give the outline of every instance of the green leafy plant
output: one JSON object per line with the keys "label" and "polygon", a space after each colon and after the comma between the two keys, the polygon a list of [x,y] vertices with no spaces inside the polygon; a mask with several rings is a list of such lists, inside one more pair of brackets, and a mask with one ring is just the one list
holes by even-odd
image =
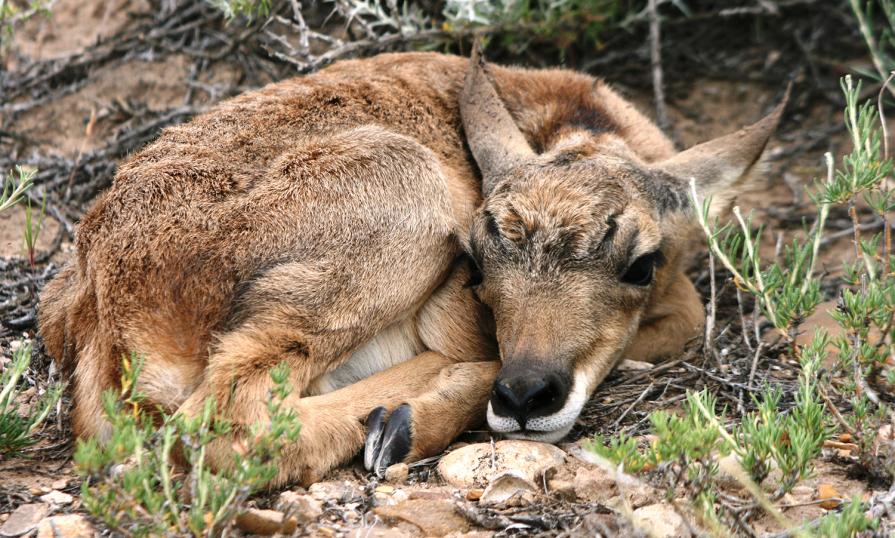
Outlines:
{"label": "green leafy plant", "polygon": [[[136,387],[142,360],[132,357],[124,360],[121,392],[106,391],[103,400],[106,417],[110,425],[110,439],[102,443],[94,439],[79,442],[75,454],[76,465],[85,478],[82,490],[83,507],[111,528],[128,536],[182,535],[203,536],[218,536],[228,527],[251,493],[263,487],[276,476],[278,457],[284,447],[298,439],[300,428],[297,416],[284,403],[291,390],[288,381],[288,368],[282,364],[272,369],[270,374],[274,384],[268,406],[269,421],[252,427],[245,433],[250,443],[233,442],[235,448],[233,464],[218,472],[211,471],[206,460],[207,446],[214,441],[232,440],[236,432],[233,424],[216,416],[216,402],[206,401],[201,414],[194,417],[145,412],[145,400]],[[187,463],[188,470],[180,470],[174,463],[176,453]]]}
{"label": "green leafy plant", "polygon": [[33,179],[37,170],[20,166],[16,166],[14,171],[9,172],[4,179],[3,184],[2,191],[0,191],[0,213],[12,207],[21,201],[25,196],[33,184]]}
{"label": "green leafy plant", "polygon": [[710,199],[700,201],[696,192],[695,183],[691,181],[691,199],[697,208],[697,219],[705,234],[711,252],[731,273],[737,287],[755,296],[761,312],[784,337],[791,341],[799,322],[812,313],[821,301],[820,283],[813,273],[829,209],[829,202],[821,201],[818,205],[817,217],[805,240],[794,239],[783,249],[782,260],[778,263],[764,264],[759,255],[759,246],[762,235],[762,229],[753,230],[751,215],[744,217],[737,206],[732,210],[737,224],[709,223]]}
{"label": "green leafy plant", "polygon": [[[857,21],[859,29],[864,39],[873,62],[874,71],[862,71],[862,75],[874,78],[881,82],[886,81],[895,66],[895,13],[895,0],[848,0]],[[877,8],[881,12],[883,23],[879,29],[874,24]],[[895,96],[891,89],[889,91]]]}
{"label": "green leafy plant", "polygon": [[63,386],[59,384],[50,385],[46,392],[30,405],[29,409],[23,413],[16,401],[22,393],[22,385],[21,381],[31,362],[32,350],[31,344],[24,344],[17,348],[13,353],[11,362],[5,367],[0,375],[0,454],[10,456],[35,443],[36,439],[33,435],[42,425],[61,396]]}
{"label": "green leafy plant", "polygon": [[657,411],[649,415],[654,439],[644,450],[639,450],[634,439],[623,436],[607,439],[599,435],[588,445],[589,449],[604,458],[622,465],[626,471],[637,472],[671,466],[668,476],[671,490],[683,480],[701,491],[710,491],[717,474],[716,459],[733,453],[756,483],[761,484],[768,476],[773,463],[781,472],[776,497],[780,497],[811,472],[811,460],[817,456],[830,431],[827,418],[815,390],[816,363],[804,369],[796,399],[796,406],[788,413],[780,413],[778,408],[782,394],[779,389],[766,389],[757,404],[758,410],[743,417],[742,422],[729,433],[726,427],[725,412],[716,413],[717,401],[708,391],[688,392],[683,413],[679,416],[665,411]]}
{"label": "green leafy plant", "polygon": [[24,205],[25,210],[24,239],[24,243],[30,266],[34,270],[36,259],[36,247],[38,239],[43,228],[46,208],[46,196],[44,196],[36,220],[33,216],[33,212],[30,198]]}

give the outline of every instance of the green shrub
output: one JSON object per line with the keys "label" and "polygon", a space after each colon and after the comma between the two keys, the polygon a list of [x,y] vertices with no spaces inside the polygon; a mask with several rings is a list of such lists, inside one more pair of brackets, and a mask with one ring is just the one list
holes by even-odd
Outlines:
{"label": "green shrub", "polygon": [[[185,535],[200,536],[218,536],[230,525],[250,494],[263,487],[276,476],[278,457],[285,446],[297,441],[300,428],[297,416],[284,403],[290,392],[286,365],[276,366],[270,373],[274,386],[268,405],[269,423],[254,425],[247,434],[250,444],[234,441],[234,460],[231,466],[216,473],[209,469],[206,459],[207,445],[216,440],[233,441],[234,425],[216,415],[216,404],[206,400],[202,414],[194,417],[145,412],[145,398],[136,389],[141,361],[132,357],[124,361],[121,392],[106,391],[103,402],[111,433],[109,440],[101,443],[95,439],[79,441],[75,454],[76,466],[85,478],[82,488],[82,502],[89,512],[115,530],[129,536]],[[176,450],[188,464],[188,470],[180,470],[173,462]]]}
{"label": "green shrub", "polygon": [[24,414],[16,402],[22,391],[21,379],[31,363],[32,348],[31,344],[24,344],[14,351],[11,361],[0,374],[0,454],[10,456],[35,443],[34,433],[42,425],[61,396],[62,386],[58,384],[51,385],[43,395],[37,399]]}

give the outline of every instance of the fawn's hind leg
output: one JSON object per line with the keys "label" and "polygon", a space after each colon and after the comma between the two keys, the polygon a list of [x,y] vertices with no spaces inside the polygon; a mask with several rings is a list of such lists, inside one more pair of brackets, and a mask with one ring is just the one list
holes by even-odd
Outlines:
{"label": "fawn's hind leg", "polygon": [[[350,459],[363,444],[363,419],[374,408],[381,405],[394,406],[419,392],[448,363],[448,359],[425,356],[405,367],[401,376],[382,387],[369,379],[361,382],[361,388],[348,392],[338,391],[320,396],[305,397],[312,382],[351,359],[354,353],[388,326],[405,317],[437,282],[438,271],[434,269],[426,276],[413,278],[397,273],[380,277],[385,286],[400,287],[390,279],[401,279],[400,289],[387,294],[367,293],[331,275],[332,271],[308,266],[306,262],[290,262],[272,268],[252,285],[240,304],[240,317],[232,322],[235,328],[220,336],[206,367],[202,381],[179,409],[193,416],[202,410],[207,399],[212,397],[223,416],[233,423],[236,435],[244,434],[253,425],[269,422],[267,404],[272,386],[269,370],[283,361],[289,366],[293,394],[286,403],[298,412],[302,427],[299,441],[286,449],[276,485],[293,480],[308,484],[333,467]],[[216,466],[226,466],[232,458],[231,442],[223,439],[209,448],[210,461]],[[360,263],[351,277],[363,277],[370,267]],[[423,252],[433,258],[438,254]],[[330,308],[319,308],[321,302]]]}

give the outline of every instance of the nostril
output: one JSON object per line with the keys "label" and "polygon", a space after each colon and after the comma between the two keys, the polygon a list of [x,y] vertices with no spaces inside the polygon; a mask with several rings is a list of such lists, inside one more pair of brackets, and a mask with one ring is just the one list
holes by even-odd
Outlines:
{"label": "nostril", "polygon": [[533,387],[527,396],[526,405],[526,410],[529,415],[546,408],[552,407],[556,400],[559,394],[556,384],[549,381],[551,380],[542,380],[537,386]]}
{"label": "nostril", "polygon": [[526,400],[520,397],[511,384],[509,384],[503,381],[498,381],[495,385],[493,395],[502,405],[506,407],[510,414],[516,414],[520,409],[524,409],[525,407]]}

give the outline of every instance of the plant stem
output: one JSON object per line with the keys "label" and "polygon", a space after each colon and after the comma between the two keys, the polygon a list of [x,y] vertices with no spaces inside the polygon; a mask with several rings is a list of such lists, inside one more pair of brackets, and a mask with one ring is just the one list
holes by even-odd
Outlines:
{"label": "plant stem", "polygon": [[[859,24],[859,28],[871,55],[872,62],[881,80],[886,80],[886,70],[883,65],[877,42],[863,9],[860,4],[859,0],[850,0],[850,4],[853,12]],[[885,86],[888,91],[895,97],[895,91]]]}

